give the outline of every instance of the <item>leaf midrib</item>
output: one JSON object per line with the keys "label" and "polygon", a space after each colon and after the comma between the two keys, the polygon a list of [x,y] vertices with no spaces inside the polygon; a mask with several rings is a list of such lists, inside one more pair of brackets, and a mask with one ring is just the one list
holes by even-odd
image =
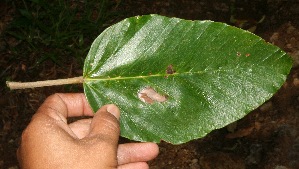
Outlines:
{"label": "leaf midrib", "polygon": [[[145,79],[155,77],[161,77],[170,78],[171,76],[188,75],[188,74],[190,75],[194,74],[201,75],[206,73],[215,74],[213,73],[224,72],[233,71],[233,69],[219,69],[212,71],[213,70],[208,70],[193,72],[180,72],[182,73],[177,72],[172,74],[165,74],[167,73],[161,74],[154,74],[142,76],[143,75],[137,76],[127,77],[123,76],[111,77],[108,76],[104,77],[84,77],[84,82],[93,81],[107,81],[122,80],[139,79]],[[239,70],[240,72],[240,69]]]}

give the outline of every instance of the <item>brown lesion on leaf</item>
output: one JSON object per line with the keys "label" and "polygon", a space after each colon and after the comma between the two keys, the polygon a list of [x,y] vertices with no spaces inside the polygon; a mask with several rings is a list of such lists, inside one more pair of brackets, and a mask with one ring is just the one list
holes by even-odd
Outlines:
{"label": "brown lesion on leaf", "polygon": [[237,54],[236,54],[238,57],[242,55],[241,52],[237,52]]}
{"label": "brown lesion on leaf", "polygon": [[138,98],[142,101],[149,104],[153,104],[155,102],[165,102],[167,99],[168,98],[164,95],[162,95],[158,93],[151,87],[147,87],[143,89],[138,92]]}
{"label": "brown lesion on leaf", "polygon": [[176,71],[174,69],[172,64],[168,65],[168,66],[166,70],[166,74],[171,75],[169,74],[174,74]]}
{"label": "brown lesion on leaf", "polygon": [[168,65],[168,67],[166,69],[166,74],[165,78],[168,78],[168,76],[175,73],[176,71],[174,69],[172,64]]}

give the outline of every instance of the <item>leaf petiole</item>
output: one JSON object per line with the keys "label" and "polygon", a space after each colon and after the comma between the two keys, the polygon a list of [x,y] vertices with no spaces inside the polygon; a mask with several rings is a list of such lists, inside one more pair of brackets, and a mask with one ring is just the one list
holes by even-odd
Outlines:
{"label": "leaf petiole", "polygon": [[18,89],[34,88],[48,86],[64,85],[69,84],[76,84],[83,83],[83,76],[81,76],[79,77],[69,78],[65,79],[47,80],[43,81],[29,82],[15,82],[7,81],[6,83],[7,85],[11,90]]}

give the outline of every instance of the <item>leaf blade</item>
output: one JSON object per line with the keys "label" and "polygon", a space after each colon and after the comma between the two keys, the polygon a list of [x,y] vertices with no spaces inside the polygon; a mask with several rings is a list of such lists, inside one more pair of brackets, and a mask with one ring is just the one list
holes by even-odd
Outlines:
{"label": "leaf blade", "polygon": [[[285,80],[291,66],[291,61],[282,50],[276,47],[266,43],[260,38],[250,33],[225,24],[208,21],[187,21],[176,18],[169,18],[156,15],[148,15],[126,19],[106,29],[94,42],[84,64],[84,89],[86,96],[94,111],[104,104],[113,103],[120,107],[122,113],[121,120],[121,135],[134,140],[158,142],[162,139],[175,144],[186,142],[192,139],[203,137],[212,130],[222,127],[242,117],[268,99],[276,92]],[[137,93],[146,87],[152,87],[158,94],[167,96],[167,102],[142,103]],[[260,79],[266,74],[266,78]]]}

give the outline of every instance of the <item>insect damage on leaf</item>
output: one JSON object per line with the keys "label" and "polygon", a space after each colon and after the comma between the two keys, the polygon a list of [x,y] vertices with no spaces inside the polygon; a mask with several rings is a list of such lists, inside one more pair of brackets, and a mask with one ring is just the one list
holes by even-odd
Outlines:
{"label": "insect damage on leaf", "polygon": [[168,78],[168,75],[174,74],[176,71],[174,69],[172,64],[168,65],[168,67],[166,68],[166,72],[167,76],[166,74],[165,78]]}
{"label": "insect damage on leaf", "polygon": [[149,87],[147,87],[143,89],[138,92],[138,98],[142,101],[146,103],[151,104],[155,102],[165,102],[167,100],[166,96],[160,94],[156,92],[153,88]]}
{"label": "insect damage on leaf", "polygon": [[177,71],[175,71],[172,64],[170,64],[167,68],[166,70],[166,74],[173,74]]}

